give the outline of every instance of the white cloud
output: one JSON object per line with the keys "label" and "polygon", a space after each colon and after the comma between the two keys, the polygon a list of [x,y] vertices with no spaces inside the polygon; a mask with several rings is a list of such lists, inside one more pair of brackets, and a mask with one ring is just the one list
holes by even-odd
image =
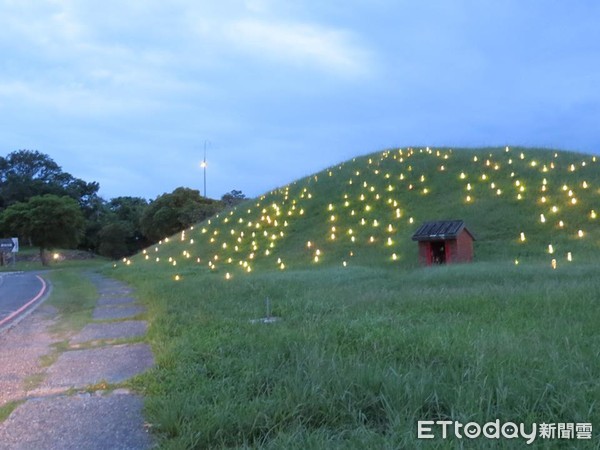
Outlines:
{"label": "white cloud", "polygon": [[226,28],[226,36],[234,44],[258,57],[274,59],[295,66],[317,68],[348,77],[362,76],[367,74],[371,65],[369,53],[354,41],[353,36],[349,32],[333,28],[327,28],[310,24],[296,23],[268,22],[255,19],[242,19],[231,23]]}

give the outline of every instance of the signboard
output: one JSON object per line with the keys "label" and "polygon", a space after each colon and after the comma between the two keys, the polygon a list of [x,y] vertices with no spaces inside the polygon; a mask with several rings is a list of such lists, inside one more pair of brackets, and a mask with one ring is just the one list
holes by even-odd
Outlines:
{"label": "signboard", "polygon": [[0,252],[7,253],[15,253],[19,251],[19,247],[18,238],[7,238],[3,239],[0,239]]}

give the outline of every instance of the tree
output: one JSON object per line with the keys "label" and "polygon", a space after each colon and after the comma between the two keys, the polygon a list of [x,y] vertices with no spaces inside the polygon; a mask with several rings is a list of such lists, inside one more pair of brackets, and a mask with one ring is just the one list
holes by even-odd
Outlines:
{"label": "tree", "polygon": [[166,236],[169,236],[190,226],[195,223],[200,222],[213,215],[217,212],[222,209],[222,204],[218,201],[206,198],[200,195],[199,191],[187,188],[179,187],[169,194],[164,194],[160,196],[147,207],[141,219],[141,228],[144,234],[150,241],[155,242]]}
{"label": "tree", "polygon": [[100,186],[97,182],[88,183],[63,171],[59,165],[49,156],[38,151],[24,150],[19,150],[9,154],[5,157],[0,157],[0,209],[19,202],[24,202],[35,195],[54,194],[60,196],[67,195],[77,200],[82,208],[92,208]]}
{"label": "tree", "polygon": [[148,206],[148,202],[144,199],[139,197],[117,197],[112,199],[104,205],[103,215],[96,224],[101,224],[95,235],[97,243],[96,247],[98,252],[102,255],[116,259],[133,254],[145,247],[150,243],[145,237],[141,228],[141,219],[144,212]]}
{"label": "tree", "polygon": [[45,250],[55,247],[76,247],[85,226],[85,221],[79,205],[75,200],[67,196],[60,197],[52,194],[47,194],[42,196],[34,196],[26,202],[18,202],[5,209],[0,215],[0,230],[6,233],[14,234],[25,240],[30,239],[33,245],[39,247],[41,263],[46,266]]}
{"label": "tree", "polygon": [[237,190],[232,190],[222,196],[221,201],[224,205],[224,206],[229,207],[234,206],[240,203],[246,199],[246,197],[241,191]]}
{"label": "tree", "polygon": [[123,221],[117,221],[106,224],[99,232],[98,236],[100,244],[98,250],[101,255],[114,259],[118,259],[122,257],[130,254],[130,250],[128,246],[128,241],[132,233],[131,225],[127,222]]}

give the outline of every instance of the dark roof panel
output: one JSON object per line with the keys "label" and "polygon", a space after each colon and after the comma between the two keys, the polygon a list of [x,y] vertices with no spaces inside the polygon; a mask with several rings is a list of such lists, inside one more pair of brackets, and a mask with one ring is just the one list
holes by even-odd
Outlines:
{"label": "dark roof panel", "polygon": [[412,237],[413,240],[424,241],[429,240],[452,239],[456,239],[462,230],[465,229],[474,240],[474,236],[465,228],[465,224],[463,220],[444,220],[442,221],[436,221],[426,222],[419,227]]}

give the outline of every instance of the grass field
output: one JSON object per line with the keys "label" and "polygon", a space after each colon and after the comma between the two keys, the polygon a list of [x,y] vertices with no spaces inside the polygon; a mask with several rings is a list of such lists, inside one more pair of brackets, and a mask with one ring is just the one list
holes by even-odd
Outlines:
{"label": "grass field", "polygon": [[[595,212],[600,210],[600,172],[595,157],[566,152],[505,148],[474,150],[390,150],[348,161],[271,192],[161,242],[133,258],[117,263],[110,273],[134,284],[149,310],[151,339],[158,366],[138,380],[138,388],[147,393],[146,414],[164,448],[474,448],[523,448],[524,439],[496,441],[417,440],[418,420],[451,420],[464,422],[593,423],[596,427],[592,441],[537,440],[533,448],[599,448],[600,349],[599,267],[600,233]],[[463,218],[477,237],[474,264],[421,268],[417,261],[417,246],[409,238],[423,220]],[[252,322],[265,316],[267,298],[277,322],[268,324]]]}
{"label": "grass field", "polygon": [[[159,274],[145,271],[139,294],[147,303],[153,318],[150,337],[159,365],[139,382],[147,397],[147,417],[164,440],[164,448],[235,448],[244,446],[266,448],[395,448],[430,447],[432,443],[416,440],[417,420],[500,421],[525,422],[600,422],[597,401],[600,396],[600,348],[598,295],[600,280],[597,266],[573,266],[549,273],[544,264],[518,268],[494,262],[429,269],[401,270],[362,268],[260,274],[235,284],[213,277],[203,277],[175,288],[159,281]],[[250,323],[264,315],[267,296],[279,321],[271,324]],[[547,448],[556,448],[560,442],[554,440]],[[514,449],[525,443],[514,441]]]}

